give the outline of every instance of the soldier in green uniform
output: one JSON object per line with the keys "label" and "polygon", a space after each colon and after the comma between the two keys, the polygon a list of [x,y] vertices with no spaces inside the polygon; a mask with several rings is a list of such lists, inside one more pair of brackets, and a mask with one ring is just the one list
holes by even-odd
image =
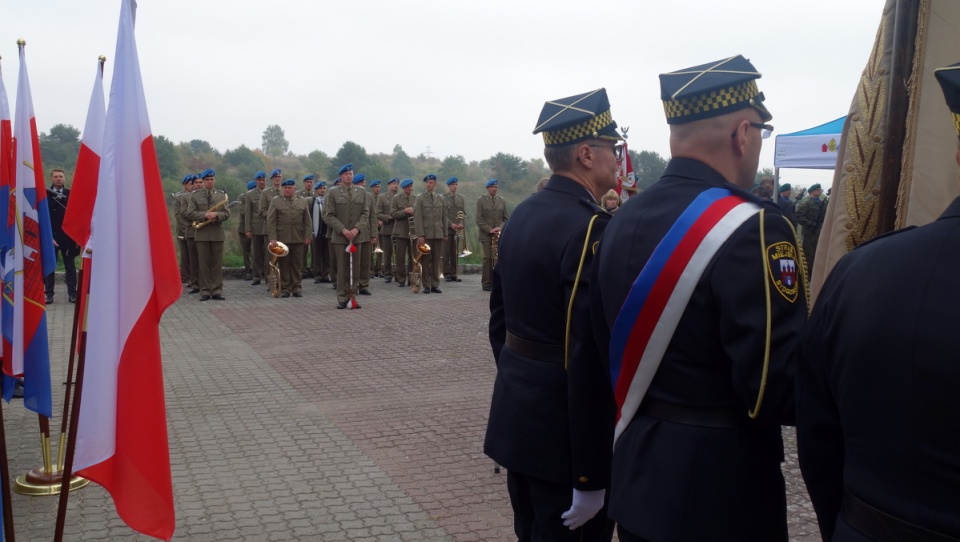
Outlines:
{"label": "soldier in green uniform", "polygon": [[422,279],[422,290],[424,294],[433,293],[442,293],[439,287],[442,248],[447,229],[447,220],[444,199],[436,192],[437,178],[435,174],[429,174],[423,178],[426,188],[425,192],[418,196],[414,206],[414,220],[418,246],[427,243],[432,248],[431,252],[422,257],[423,274]]}
{"label": "soldier in green uniform", "polygon": [[190,281],[188,282],[189,294],[195,294],[200,292],[199,277],[199,259],[195,240],[196,232],[192,225],[192,221],[187,214],[189,203],[193,193],[202,190],[203,184],[199,174],[190,174],[192,187],[189,194],[183,196],[187,199],[181,203],[180,211],[180,215],[187,224],[185,235],[189,258],[189,275]]}
{"label": "soldier in green uniform", "polygon": [[266,188],[261,192],[259,202],[259,214],[263,222],[263,237],[264,243],[263,247],[264,253],[264,264],[263,277],[268,277],[268,264],[271,258],[267,251],[267,243],[269,242],[266,229],[266,218],[270,203],[274,197],[279,197],[281,194],[282,173],[280,168],[276,168],[271,171],[270,179],[273,185]]}
{"label": "soldier in green uniform", "polygon": [[308,174],[302,179],[303,189],[297,192],[297,194],[300,197],[311,199],[314,195],[314,191],[313,189],[315,178],[314,174]]}
{"label": "soldier in green uniform", "polygon": [[[308,208],[314,197],[313,188],[315,176],[311,174],[307,174],[302,181],[303,185],[303,189],[296,192],[296,197],[306,198],[308,203]],[[301,273],[302,277],[312,278],[314,273],[311,266],[312,244],[305,247],[302,260]]]}
{"label": "soldier in green uniform", "polygon": [[370,184],[370,193],[373,198],[370,211],[371,229],[375,237],[371,239],[371,276],[378,278],[382,276],[381,267],[378,262],[382,257],[382,251],[379,255],[375,249],[381,248],[382,236],[381,232],[382,222],[377,215],[377,205],[381,191],[382,180],[374,179]]}
{"label": "soldier in green uniform", "polygon": [[190,257],[186,237],[187,229],[191,225],[182,215],[182,211],[186,208],[189,198],[189,196],[193,189],[193,174],[183,176],[182,183],[184,190],[173,195],[173,213],[176,220],[177,227],[176,232],[180,254],[180,269],[182,282],[188,284],[192,284],[191,274]]}
{"label": "soldier in green uniform", "polygon": [[251,255],[252,239],[247,238],[246,233],[245,215],[246,211],[245,203],[247,198],[252,190],[256,187],[256,181],[249,181],[246,186],[247,191],[240,194],[238,198],[239,205],[238,222],[237,231],[242,254],[242,258],[244,266],[244,280],[248,281],[252,281],[252,270]]}
{"label": "soldier in green uniform", "polygon": [[483,249],[482,277],[481,278],[483,291],[492,292],[492,284],[491,280],[493,265],[493,256],[492,252],[494,237],[498,238],[501,230],[508,218],[508,214],[505,201],[502,197],[497,196],[499,179],[489,179],[486,184],[488,195],[478,198],[476,209],[476,222],[479,229],[479,239]]}
{"label": "soldier in green uniform", "polygon": [[416,197],[413,193],[413,179],[405,179],[400,184],[401,192],[392,198],[390,206],[390,215],[394,218],[395,222],[392,234],[396,249],[395,258],[396,262],[394,274],[399,287],[405,287],[407,278],[407,270],[413,255],[409,253],[411,235],[414,233],[409,221],[413,216]]}
{"label": "soldier in green uniform", "polygon": [[[337,290],[337,261],[332,240],[334,231],[328,226],[326,230],[328,253],[330,264],[330,279],[332,283],[331,288]],[[340,186],[342,186],[342,181],[339,175],[333,182],[331,190]],[[326,212],[326,208],[323,209],[324,216]]]}
{"label": "soldier in green uniform", "polygon": [[366,190],[365,175],[361,173],[354,176],[353,183],[355,189],[358,189],[364,193],[365,201],[365,205],[367,209],[367,221],[361,228],[361,234],[367,240],[361,243],[357,243],[360,250],[359,287],[359,294],[364,295],[371,295],[369,288],[369,282],[371,273],[373,244],[375,243],[377,234],[374,199],[371,193]]}
{"label": "soldier in green uniform", "polygon": [[294,179],[287,179],[281,183],[281,196],[272,199],[266,218],[269,243],[272,247],[279,241],[287,245],[290,251],[287,256],[278,259],[281,285],[281,297],[302,297],[302,283],[301,264],[305,248],[312,242],[310,216],[307,200],[297,195]]}
{"label": "soldier in green uniform", "polygon": [[[457,195],[458,181],[457,177],[451,177],[446,182],[448,192],[443,195],[446,210],[447,232],[447,239],[442,251],[443,257],[443,270],[446,282],[462,282],[458,277],[458,252],[457,241],[459,233],[464,227],[466,218],[465,211],[465,201],[463,196]],[[458,213],[463,213],[463,218],[458,218]]]}
{"label": "soldier in green uniform", "polygon": [[266,247],[267,243],[264,217],[260,213],[260,200],[266,180],[266,174],[262,171],[258,171],[255,176],[255,187],[249,191],[244,201],[244,224],[245,236],[251,240],[251,249],[252,285],[259,285],[266,276],[266,267],[268,259],[266,255]]}
{"label": "soldier in green uniform", "polygon": [[224,300],[222,295],[223,281],[222,275],[224,234],[223,224],[231,215],[226,203],[228,198],[226,193],[215,189],[215,173],[213,169],[207,169],[202,173],[203,189],[192,192],[187,211],[187,218],[193,221],[210,222],[196,231],[195,236],[199,265],[200,302],[211,299]]}
{"label": "soldier in green uniform", "polygon": [[397,193],[399,185],[399,179],[395,178],[388,181],[388,189],[386,193],[382,193],[378,198],[376,211],[377,217],[381,224],[378,242],[383,252],[383,258],[380,273],[385,279],[385,283],[391,283],[393,280],[393,258],[395,250],[395,243],[393,239],[393,232],[395,225],[395,220],[390,213],[390,205],[393,198]]}
{"label": "soldier in green uniform", "polygon": [[806,260],[806,270],[812,270],[819,236],[825,215],[826,203],[821,200],[822,188],[820,184],[814,184],[809,189],[806,197],[798,204],[796,212],[796,219],[802,227],[802,250]]}
{"label": "soldier in green uniform", "polygon": [[[346,249],[351,244],[357,245],[358,250],[361,244],[368,241],[364,233],[369,225],[369,209],[366,190],[352,185],[354,174],[352,164],[346,164],[340,168],[338,174],[342,184],[336,187],[327,195],[324,219],[332,232],[333,253],[336,259],[337,276],[336,278],[338,309],[346,308],[352,290],[356,291],[359,287],[360,250],[348,255]],[[352,258],[352,274],[350,264],[348,258]]]}

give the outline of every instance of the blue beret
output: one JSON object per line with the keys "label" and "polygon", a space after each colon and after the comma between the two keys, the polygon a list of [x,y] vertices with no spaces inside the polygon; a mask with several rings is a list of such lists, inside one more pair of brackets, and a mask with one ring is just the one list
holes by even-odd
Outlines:
{"label": "blue beret", "polygon": [[272,170],[270,176],[271,178],[281,176],[281,170],[280,168],[276,168]]}
{"label": "blue beret", "polygon": [[207,168],[209,169],[204,170],[201,175],[201,178],[214,177],[216,172],[212,169]]}
{"label": "blue beret", "polygon": [[351,164],[346,164],[341,167],[338,172],[338,176],[346,172],[354,170],[353,169],[353,165]]}
{"label": "blue beret", "polygon": [[202,179],[203,175],[203,171],[199,172],[194,175],[195,179]]}
{"label": "blue beret", "polygon": [[485,185],[487,187],[493,186],[497,186],[499,183],[498,179],[491,179],[487,181]]}
{"label": "blue beret", "polygon": [[257,185],[256,181],[249,181],[246,186],[247,190],[250,190],[256,187]]}
{"label": "blue beret", "polygon": [[285,179],[281,184],[281,186],[295,186],[295,184],[296,184],[294,179]]}
{"label": "blue beret", "polygon": [[343,183],[342,182],[339,178],[335,180],[334,179],[333,186],[336,186]]}
{"label": "blue beret", "polygon": [[303,179],[303,181],[311,180],[311,181],[315,179],[314,175],[310,174],[307,174]]}
{"label": "blue beret", "polygon": [[381,185],[381,181],[379,180],[374,180],[370,183],[370,187],[379,186]]}
{"label": "blue beret", "polygon": [[407,179],[403,180],[400,184],[401,188],[405,188],[411,186],[412,186],[413,182],[412,179]]}
{"label": "blue beret", "polygon": [[756,80],[762,76],[751,63],[741,55],[731,57],[660,75],[661,96],[668,124],[680,124],[717,116],[752,107],[759,113],[764,122],[771,120],[772,116],[763,104],[764,96],[758,89]]}
{"label": "blue beret", "polygon": [[458,183],[458,178],[454,177],[450,177],[446,182],[447,187],[448,186],[455,183]]}
{"label": "blue beret", "polygon": [[255,175],[255,180],[258,179],[262,179],[260,178],[266,179],[266,173],[263,171],[258,171]]}
{"label": "blue beret", "polygon": [[192,174],[186,174],[188,175],[184,176],[181,182],[183,184],[187,184],[193,181],[194,179],[194,175]]}
{"label": "blue beret", "polygon": [[325,181],[321,181],[317,183],[314,188],[315,190],[318,188],[324,188],[328,185],[327,184]]}
{"label": "blue beret", "polygon": [[387,184],[399,183],[401,181],[397,178],[392,178],[394,179],[390,179]]}
{"label": "blue beret", "polygon": [[808,193],[817,190],[821,190],[822,188],[821,184],[817,183],[813,184],[808,190]]}
{"label": "blue beret", "polygon": [[437,176],[434,174],[428,174],[423,178],[423,182],[425,182],[428,180],[432,180],[436,181],[437,180]]}
{"label": "blue beret", "polygon": [[359,173],[361,174],[356,174],[354,178],[353,179],[353,184],[357,184],[361,183],[365,181],[365,174]]}

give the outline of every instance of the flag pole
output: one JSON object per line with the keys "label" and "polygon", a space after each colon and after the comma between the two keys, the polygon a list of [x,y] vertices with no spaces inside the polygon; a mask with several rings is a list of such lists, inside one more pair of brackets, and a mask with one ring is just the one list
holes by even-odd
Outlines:
{"label": "flag pole", "polygon": [[[65,447],[68,425],[68,421],[71,411],[71,389],[74,383],[73,376],[80,330],[79,326],[85,295],[81,288],[75,307],[73,318],[67,377],[64,383],[66,385],[58,446],[58,458],[57,463],[58,469],[62,471],[64,465]],[[77,278],[79,284],[83,284],[85,271],[82,264]]]}
{"label": "flag pole", "polygon": [[[70,417],[62,470],[61,485],[59,489],[59,499],[54,541],[61,542],[63,538],[69,494],[74,487],[74,480],[81,480],[85,486],[89,481],[83,478],[73,476],[73,470],[74,456],[79,419],[77,415],[80,406],[82,392],[87,338],[86,327],[86,312],[88,303],[89,285],[89,278],[85,281],[80,281],[81,286],[78,297],[77,307],[81,317],[77,327],[79,331],[79,344],[76,368],[76,377],[75,388],[71,402]],[[91,260],[92,250],[86,247],[84,260]],[[83,265],[81,271],[86,271],[85,276],[89,277],[92,270]]]}

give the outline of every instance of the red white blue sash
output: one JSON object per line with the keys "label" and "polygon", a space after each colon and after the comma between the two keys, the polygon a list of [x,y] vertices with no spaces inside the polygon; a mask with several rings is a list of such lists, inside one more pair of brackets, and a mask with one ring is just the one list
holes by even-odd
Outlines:
{"label": "red white blue sash", "polygon": [[610,370],[618,409],[614,440],[618,439],[635,415],[649,387],[689,300],[706,267],[719,249],[738,227],[760,210],[760,206],[733,195],[728,189],[712,188],[700,194],[680,216],[659,244],[633,284],[615,321],[610,340]]}

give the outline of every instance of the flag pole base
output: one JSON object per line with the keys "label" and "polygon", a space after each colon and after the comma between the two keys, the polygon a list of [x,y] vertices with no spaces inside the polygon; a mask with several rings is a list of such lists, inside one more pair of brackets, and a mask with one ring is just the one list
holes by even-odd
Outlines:
{"label": "flag pole base", "polygon": [[[13,491],[18,494],[33,496],[46,496],[57,495],[61,492],[62,480],[62,475],[61,471],[56,471],[52,473],[47,473],[42,467],[38,467],[31,470],[27,473],[18,477],[15,481]],[[73,476],[70,481],[69,490],[72,491],[83,487],[89,484],[89,480],[78,476]]]}

